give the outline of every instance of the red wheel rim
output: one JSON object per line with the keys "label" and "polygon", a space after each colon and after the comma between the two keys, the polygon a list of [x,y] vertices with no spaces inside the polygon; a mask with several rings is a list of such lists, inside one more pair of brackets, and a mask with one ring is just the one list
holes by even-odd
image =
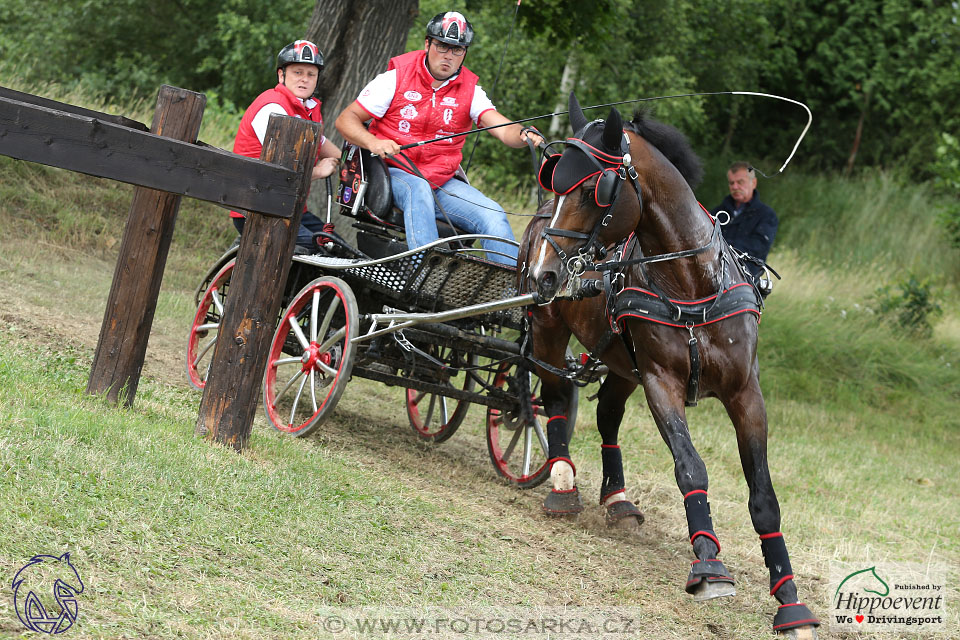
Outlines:
{"label": "red wheel rim", "polygon": [[[492,408],[487,411],[487,420],[488,440],[493,464],[501,475],[519,484],[523,484],[533,481],[544,472],[548,464],[545,456],[544,462],[537,468],[529,473],[521,475],[513,474],[504,458],[505,453],[500,444],[500,426],[503,422],[501,410]],[[494,386],[502,387],[506,380],[506,370],[498,373],[494,381]],[[528,427],[522,426],[516,430],[517,437],[521,436]],[[531,396],[535,411],[539,404],[536,396]]]}
{"label": "red wheel rim", "polygon": [[[197,309],[188,338],[186,358],[187,372],[190,383],[197,389],[204,389],[206,380],[201,375],[197,366],[202,358],[209,354],[211,360],[216,338],[208,342],[201,352],[200,348],[201,332],[205,332],[213,328],[203,329],[202,327],[211,325],[206,320],[211,305],[216,306],[214,295],[223,294],[220,298],[225,297],[224,286],[229,280],[229,276],[235,266],[235,261],[231,260],[216,274],[202,297]],[[217,331],[219,331],[219,322],[223,317],[217,319]]]}
{"label": "red wheel rim", "polygon": [[265,388],[267,392],[264,399],[267,415],[275,428],[288,434],[297,434],[309,425],[324,408],[337,388],[347,360],[342,356],[343,352],[339,345],[347,345],[352,338],[348,322],[343,326],[344,334],[326,350],[321,350],[322,342],[316,339],[311,340],[301,356],[301,369],[304,385],[309,378],[310,372],[321,371],[321,364],[335,369],[332,379],[325,386],[325,396],[316,398],[317,402],[315,411],[304,420],[290,421],[287,416],[282,416],[281,411],[276,405],[278,361],[287,360],[286,364],[292,364],[282,351],[291,332],[291,318],[295,322],[307,303],[312,302],[314,291],[332,290],[340,305],[346,311],[344,303],[345,293],[333,283],[325,282],[304,290],[297,296],[281,319],[271,349],[267,365]]}

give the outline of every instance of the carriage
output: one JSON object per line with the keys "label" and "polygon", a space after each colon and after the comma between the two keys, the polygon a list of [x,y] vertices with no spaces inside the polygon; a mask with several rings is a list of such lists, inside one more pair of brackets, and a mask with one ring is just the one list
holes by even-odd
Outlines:
{"label": "carriage", "polygon": [[[402,388],[408,422],[419,439],[439,443],[451,437],[464,420],[471,404],[483,405],[489,457],[498,475],[522,488],[536,487],[549,476],[547,437],[537,375],[523,356],[527,318],[525,307],[533,302],[533,294],[518,295],[515,269],[481,258],[474,244],[490,236],[463,234],[440,222],[441,240],[409,252],[403,239],[402,213],[393,208],[388,174],[383,161],[352,145],[345,145],[340,183],[335,200],[342,213],[352,218],[357,233],[355,247],[330,230],[315,235],[318,253],[293,257],[262,383],[265,417],[278,430],[297,437],[313,433],[331,415],[349,379],[359,377]],[[195,292],[196,311],[187,341],[186,368],[190,384],[202,390],[210,367],[238,248],[233,246],[212,265]],[[567,407],[572,432],[577,409],[576,393]],[[331,196],[328,181],[328,221]]]}

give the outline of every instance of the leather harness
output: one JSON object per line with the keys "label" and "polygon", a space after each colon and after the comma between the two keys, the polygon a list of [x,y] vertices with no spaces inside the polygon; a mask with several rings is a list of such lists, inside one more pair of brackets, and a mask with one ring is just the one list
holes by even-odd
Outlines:
{"label": "leather harness", "polygon": [[[585,279],[572,298],[577,299],[605,294],[609,327],[590,354],[576,368],[561,370],[527,355],[535,364],[556,375],[574,380],[589,373],[600,361],[599,357],[608,347],[614,335],[620,335],[638,381],[642,384],[633,343],[625,320],[634,319],[687,329],[690,369],[685,400],[686,406],[697,406],[701,368],[697,337],[692,330],[743,313],[753,313],[759,322],[763,305],[761,295],[750,281],[733,284],[725,265],[723,248],[725,244],[716,221],[709,241],[700,247],[659,255],[626,259],[633,235],[623,241],[613,255],[620,258],[597,264],[595,260],[605,258],[605,251],[598,242],[599,232],[611,222],[612,203],[620,196],[620,185],[630,176],[643,214],[643,199],[636,169],[632,166],[625,134],[622,146],[623,162],[611,161],[609,154],[596,155],[593,147],[581,140],[589,127],[599,123],[594,121],[565,142],[584,154],[597,170],[589,176],[599,172],[598,187],[608,171],[615,172],[617,184],[606,186],[611,196],[606,203],[598,202],[605,212],[590,234],[547,227],[540,236],[554,248],[572,279],[587,271],[600,271],[603,279]],[[719,245],[722,270],[720,287],[715,294],[698,300],[681,300],[669,298],[657,289],[646,270],[646,264],[690,257],[704,252]],[[636,287],[616,287],[616,281],[625,278],[626,267],[639,266],[643,280],[649,284],[647,289]],[[562,250],[551,236],[574,238],[586,241],[572,257]],[[640,251],[638,241],[635,250]]]}

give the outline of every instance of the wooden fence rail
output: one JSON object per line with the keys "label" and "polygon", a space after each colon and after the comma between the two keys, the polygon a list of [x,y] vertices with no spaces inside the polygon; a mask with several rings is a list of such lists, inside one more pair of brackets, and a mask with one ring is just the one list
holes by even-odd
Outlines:
{"label": "wooden fence rail", "polygon": [[[299,172],[211,147],[195,145],[196,133],[189,139],[173,135],[174,122],[160,122],[160,130],[147,132],[120,123],[140,124],[130,120],[64,105],[82,113],[74,113],[52,105],[60,105],[44,98],[40,105],[4,97],[5,88],[0,94],[0,154],[20,159],[215,203],[226,207],[283,217],[291,216],[297,196]],[[165,86],[158,97],[158,112],[185,101],[192,92]]]}
{"label": "wooden fence rail", "polygon": [[240,450],[248,439],[259,396],[259,388],[280,303],[281,286],[287,276],[321,131],[315,123],[275,114],[270,120],[261,159],[251,159],[196,143],[205,102],[204,95],[164,85],[158,95],[157,107],[150,132],[140,123],[0,87],[0,154],[136,185],[86,392],[133,405],[181,196],[186,196],[249,212],[237,260],[220,334],[231,339],[218,341],[197,424],[197,431]]}

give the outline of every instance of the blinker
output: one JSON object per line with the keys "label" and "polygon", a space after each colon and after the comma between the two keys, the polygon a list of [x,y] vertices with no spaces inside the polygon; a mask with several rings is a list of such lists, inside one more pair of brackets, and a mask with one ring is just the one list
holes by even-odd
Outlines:
{"label": "blinker", "polygon": [[604,142],[602,129],[599,136],[593,126],[603,124],[604,120],[596,120],[587,124],[573,137],[566,140],[567,148],[563,153],[555,153],[548,156],[538,172],[538,180],[542,188],[565,196],[591,177],[598,176],[594,196],[597,206],[604,208],[609,207],[615,202],[627,174],[625,167],[630,166],[629,141],[625,133],[620,136],[620,145],[619,154],[607,152]]}

